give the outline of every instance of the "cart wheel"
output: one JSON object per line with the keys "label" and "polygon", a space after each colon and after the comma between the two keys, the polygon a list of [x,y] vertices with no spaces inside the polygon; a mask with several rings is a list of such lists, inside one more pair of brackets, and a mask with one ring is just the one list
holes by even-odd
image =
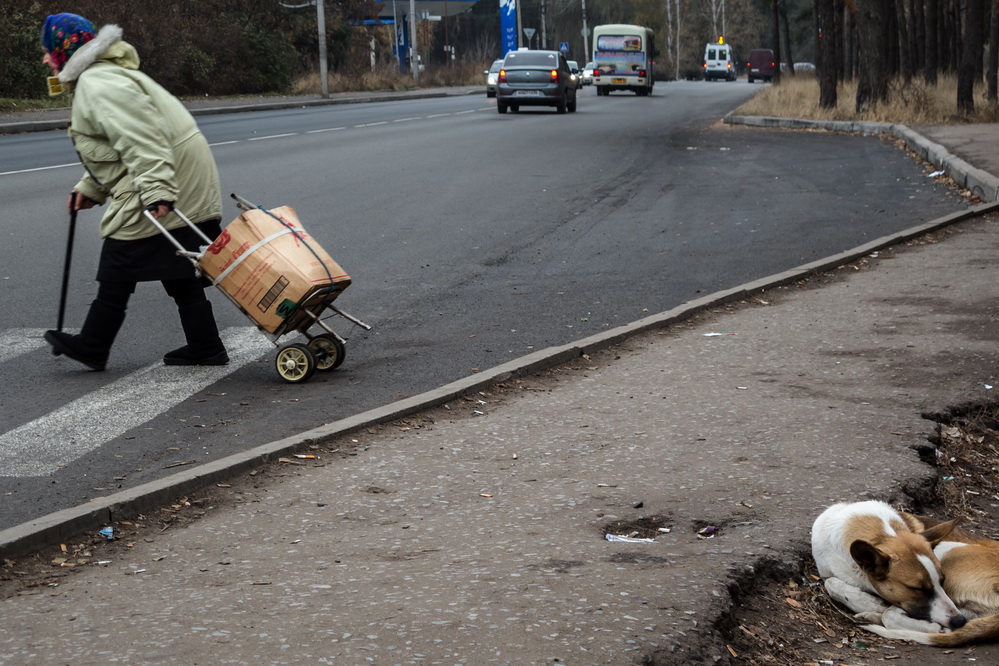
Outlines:
{"label": "cart wheel", "polygon": [[280,349],[277,354],[275,364],[277,372],[288,383],[300,383],[308,380],[315,373],[317,365],[316,359],[312,352],[307,345],[299,343],[292,343]]}
{"label": "cart wheel", "polygon": [[308,343],[308,346],[316,358],[316,369],[321,372],[334,370],[339,367],[345,359],[345,348],[342,342],[330,334],[320,334],[311,339]]}

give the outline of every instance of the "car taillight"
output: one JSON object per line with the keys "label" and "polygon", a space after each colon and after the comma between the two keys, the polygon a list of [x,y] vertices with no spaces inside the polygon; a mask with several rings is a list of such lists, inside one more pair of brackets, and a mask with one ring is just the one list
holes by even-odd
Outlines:
{"label": "car taillight", "polygon": [[550,72],[549,79],[550,77],[550,82],[555,83],[557,83],[559,77],[558,76],[558,70],[553,68]]}
{"label": "car taillight", "polygon": [[639,70],[638,75],[643,78],[646,77],[646,70]]}
{"label": "car taillight", "polygon": [[595,78],[599,78],[599,77],[601,74],[601,70],[597,69],[595,69],[594,71],[593,69],[592,76]]}
{"label": "car taillight", "polygon": [[507,81],[507,77],[505,69],[501,69],[498,74],[497,77],[497,81],[505,83]]}

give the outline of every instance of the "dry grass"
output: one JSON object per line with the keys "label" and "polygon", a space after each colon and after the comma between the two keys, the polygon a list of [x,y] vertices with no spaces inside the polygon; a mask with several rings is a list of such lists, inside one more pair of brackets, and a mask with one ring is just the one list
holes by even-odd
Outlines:
{"label": "dry grass", "polygon": [[[328,75],[329,89],[330,93],[381,90],[406,90],[416,88],[411,74],[403,74],[392,64],[355,73],[332,73]],[[432,88],[484,84],[484,77],[482,73],[489,65],[469,63],[458,63],[448,67],[432,67],[419,74],[419,88]],[[292,85],[289,93],[297,95],[312,95],[321,93],[320,78],[317,72],[299,78]]]}
{"label": "dry grass", "polygon": [[999,106],[985,100],[985,85],[976,85],[975,113],[970,116],[959,115],[956,110],[957,86],[956,76],[942,76],[936,86],[930,86],[919,80],[913,80],[907,84],[897,79],[890,86],[888,102],[867,113],[859,114],[854,111],[857,85],[855,81],[840,84],[837,91],[837,106],[833,109],[820,109],[818,78],[812,74],[799,74],[795,76],[784,76],[779,85],[766,87],[752,99],[735,111],[735,115],[769,116],[818,120],[885,122],[913,125],[958,123],[962,122],[987,123],[999,122]]}

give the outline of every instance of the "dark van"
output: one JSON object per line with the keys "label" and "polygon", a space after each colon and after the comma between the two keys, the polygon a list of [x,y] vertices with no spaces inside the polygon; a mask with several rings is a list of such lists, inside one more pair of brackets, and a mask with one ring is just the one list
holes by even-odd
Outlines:
{"label": "dark van", "polygon": [[748,79],[749,83],[753,83],[757,79],[767,82],[773,81],[775,66],[775,58],[772,49],[755,49],[750,52],[748,67]]}

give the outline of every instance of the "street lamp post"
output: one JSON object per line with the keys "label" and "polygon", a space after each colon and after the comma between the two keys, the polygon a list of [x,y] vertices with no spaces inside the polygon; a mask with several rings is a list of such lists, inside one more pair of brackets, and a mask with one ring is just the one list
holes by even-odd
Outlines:
{"label": "street lamp post", "polygon": [[541,0],[540,12],[541,18],[541,31],[539,48],[543,49],[547,49],[546,13],[546,5],[545,0]]}
{"label": "street lamp post", "polygon": [[317,8],[317,26],[319,45],[320,75],[321,79],[321,93],[323,98],[329,98],[327,52],[325,22],[324,0],[310,0],[302,4],[290,4],[282,2],[277,3],[283,7],[291,9],[297,9],[306,7],[314,3]]}
{"label": "street lamp post", "polygon": [[411,36],[411,47],[410,64],[413,74],[414,85],[419,86],[419,74],[417,42],[417,17],[415,9],[415,0],[410,0],[410,12],[409,12]]}
{"label": "street lamp post", "polygon": [[515,10],[517,26],[517,46],[519,49],[522,43],[521,36],[523,31],[522,14],[522,8],[519,3],[515,5]]}
{"label": "street lamp post", "polygon": [[321,95],[323,99],[329,98],[328,66],[327,59],[327,49],[325,19],[324,4],[324,0],[317,0],[317,13],[319,48],[320,71],[321,85]]}

